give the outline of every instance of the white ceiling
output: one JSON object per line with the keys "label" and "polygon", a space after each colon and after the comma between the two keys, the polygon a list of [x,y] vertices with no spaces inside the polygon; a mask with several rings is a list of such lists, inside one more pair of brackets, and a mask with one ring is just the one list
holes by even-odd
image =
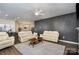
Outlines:
{"label": "white ceiling", "polygon": [[[0,18],[3,19],[16,19],[16,18],[24,20],[34,20],[32,21],[37,20],[38,20],[46,18],[53,17],[66,14],[75,12],[76,11],[75,8],[75,3],[25,3],[27,4],[23,3],[15,3],[17,4],[12,3],[14,4],[10,3],[11,4],[6,3],[2,4],[4,3],[0,3]],[[40,9],[44,11],[42,12],[46,15],[39,16],[36,16],[34,15],[34,11],[36,9]]]}

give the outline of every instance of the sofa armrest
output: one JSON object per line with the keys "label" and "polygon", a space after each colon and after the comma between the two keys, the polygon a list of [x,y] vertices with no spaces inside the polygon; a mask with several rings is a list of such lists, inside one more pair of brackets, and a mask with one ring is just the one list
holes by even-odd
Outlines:
{"label": "sofa armrest", "polygon": [[13,39],[14,39],[14,36],[12,36],[8,38]]}
{"label": "sofa armrest", "polygon": [[8,38],[12,41],[12,44],[14,44],[15,40],[14,36],[12,36]]}
{"label": "sofa armrest", "polygon": [[40,37],[43,37],[43,34],[40,34]]}

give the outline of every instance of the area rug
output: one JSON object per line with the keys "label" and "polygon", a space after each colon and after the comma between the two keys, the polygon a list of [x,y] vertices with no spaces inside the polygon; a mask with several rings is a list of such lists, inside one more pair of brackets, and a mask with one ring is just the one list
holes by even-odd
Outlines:
{"label": "area rug", "polygon": [[20,43],[13,46],[15,46],[15,47],[21,54],[26,55],[63,55],[64,54],[65,46],[57,44],[44,41],[34,46],[34,48],[30,45],[29,47],[29,42]]}

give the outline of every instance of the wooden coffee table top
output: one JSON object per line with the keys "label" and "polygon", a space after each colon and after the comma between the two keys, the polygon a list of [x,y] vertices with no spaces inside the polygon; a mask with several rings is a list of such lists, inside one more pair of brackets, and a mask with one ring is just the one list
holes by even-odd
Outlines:
{"label": "wooden coffee table top", "polygon": [[33,46],[43,41],[42,37],[37,37],[39,38],[33,38],[28,41],[30,41],[29,45],[33,45],[31,46],[35,47]]}

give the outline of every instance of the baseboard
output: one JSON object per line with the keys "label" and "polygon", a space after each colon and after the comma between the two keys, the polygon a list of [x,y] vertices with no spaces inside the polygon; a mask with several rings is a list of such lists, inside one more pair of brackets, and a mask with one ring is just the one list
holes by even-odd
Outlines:
{"label": "baseboard", "polygon": [[64,40],[59,40],[60,42],[64,42],[72,44],[76,44],[79,45],[79,43],[75,42],[68,41]]}

